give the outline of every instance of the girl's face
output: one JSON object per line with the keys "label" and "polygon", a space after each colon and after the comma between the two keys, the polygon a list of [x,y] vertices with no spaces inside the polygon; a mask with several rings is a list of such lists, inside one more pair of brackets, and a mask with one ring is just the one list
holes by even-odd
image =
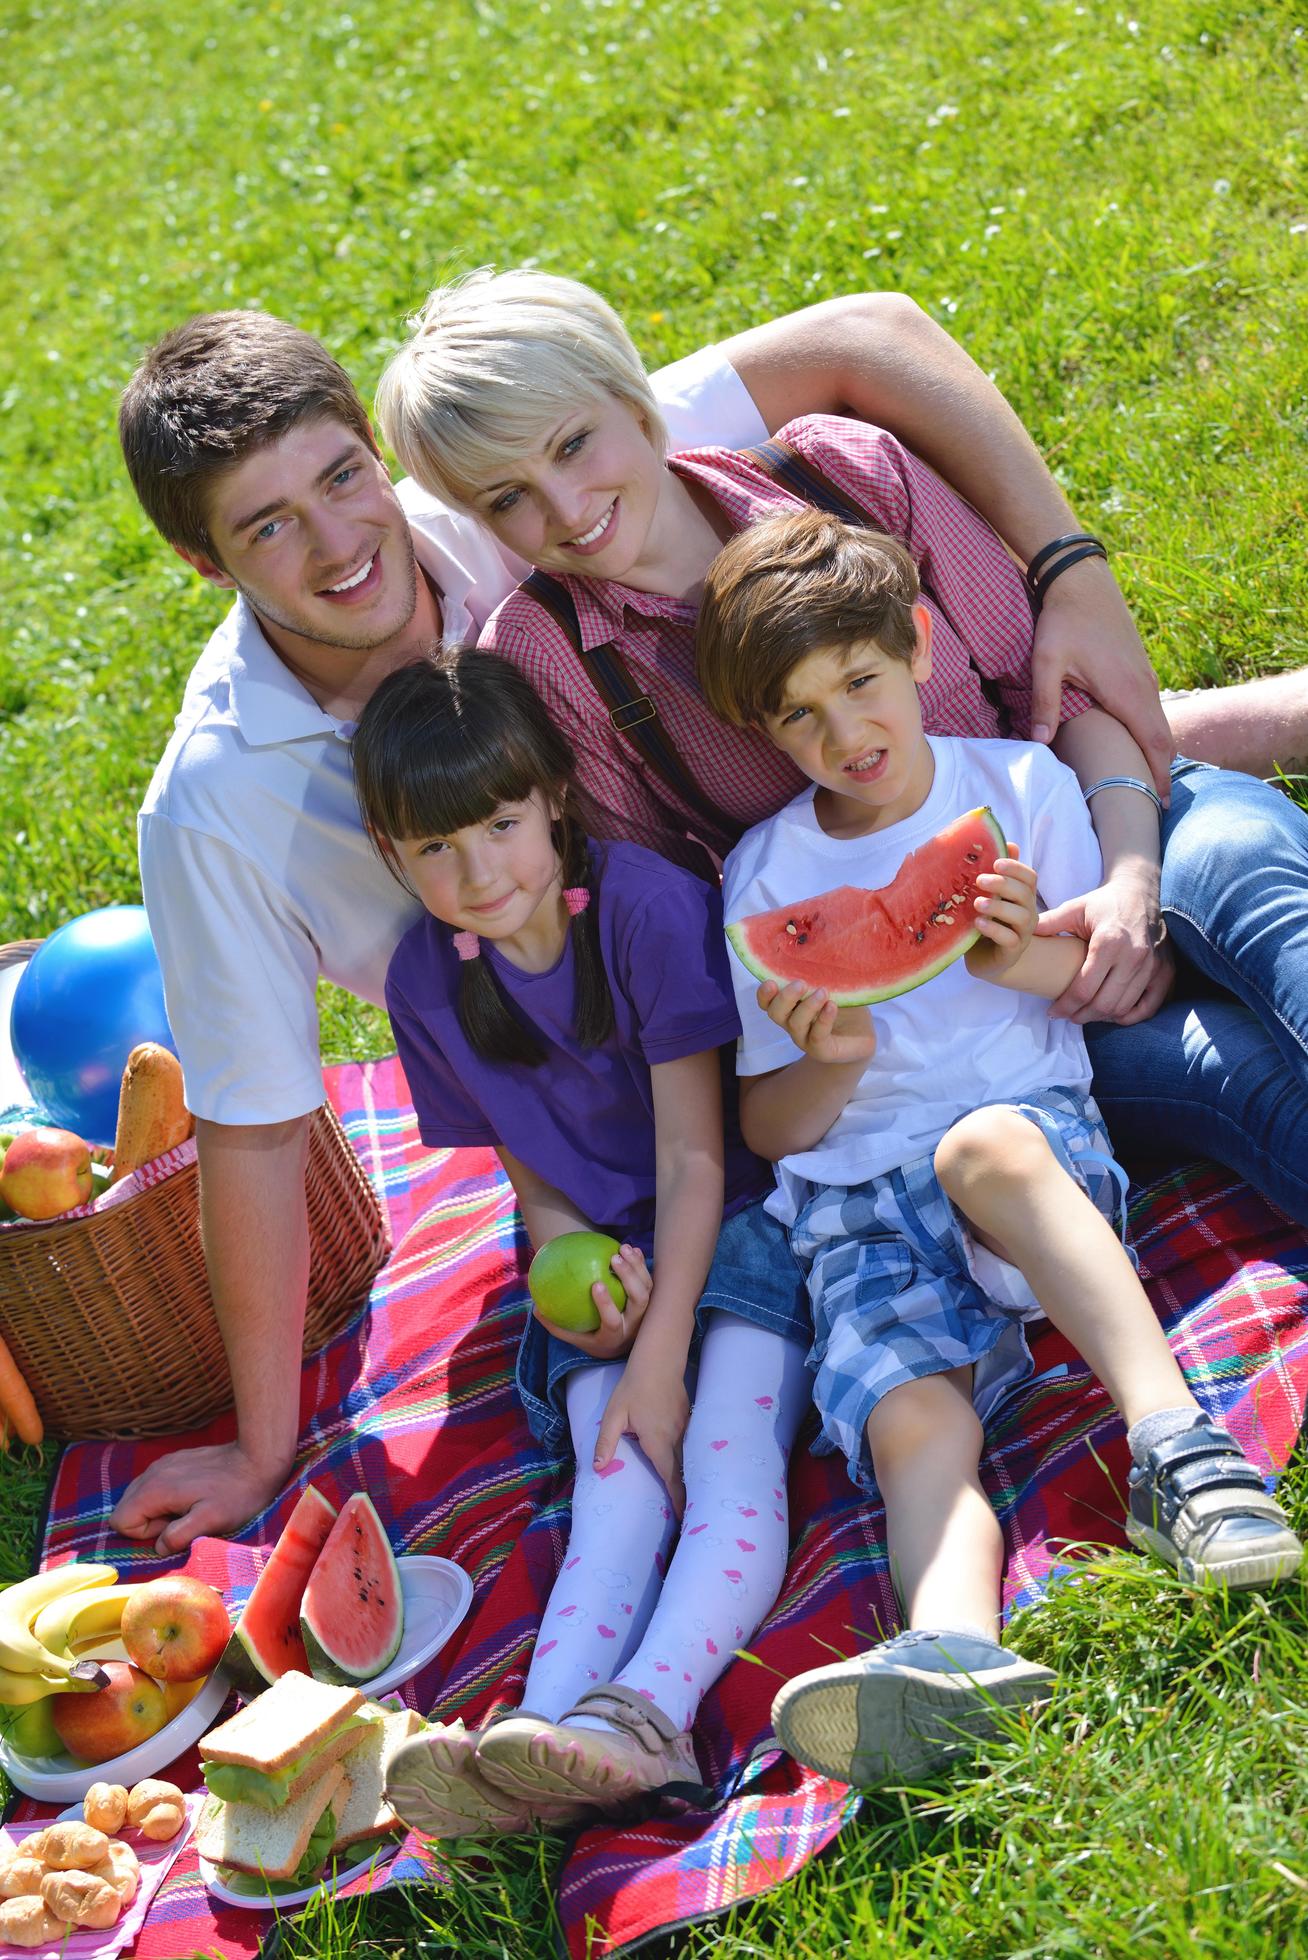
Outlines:
{"label": "girl's face", "polygon": [[468,930],[502,947],[508,956],[527,966],[551,965],[562,949],[567,917],[561,894],[561,866],[550,829],[560,807],[538,790],[525,801],[500,804],[488,819],[461,829],[451,836],[394,840],[390,846],[407,881],[430,913],[456,930]]}
{"label": "girl's face", "polygon": [[625,403],[607,394],[556,419],[543,431],[537,447],[495,468],[469,492],[472,508],[505,546],[542,570],[623,581],[642,562],[666,474],[642,419]]}

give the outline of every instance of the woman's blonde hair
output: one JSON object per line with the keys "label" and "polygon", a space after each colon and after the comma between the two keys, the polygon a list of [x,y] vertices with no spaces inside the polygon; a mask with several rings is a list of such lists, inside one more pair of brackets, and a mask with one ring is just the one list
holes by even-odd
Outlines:
{"label": "woman's blonde hair", "polygon": [[421,311],[410,319],[411,338],[391,359],[381,377],[375,403],[379,426],[406,473],[446,501],[469,508],[478,487],[506,461],[535,447],[546,427],[581,405],[613,395],[644,421],[661,462],[667,450],[666,430],[636,348],[616,313],[596,292],[579,282],[530,269],[497,273],[485,267],[431,293]]}

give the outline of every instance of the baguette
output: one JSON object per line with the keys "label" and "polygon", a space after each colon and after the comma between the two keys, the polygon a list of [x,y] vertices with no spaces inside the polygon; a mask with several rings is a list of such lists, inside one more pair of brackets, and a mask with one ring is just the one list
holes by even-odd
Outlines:
{"label": "baguette", "polygon": [[138,1044],[129,1055],[122,1077],[111,1181],[117,1181],[190,1137],[195,1122],[185,1105],[181,1064],[175,1055],[158,1043],[148,1042]]}

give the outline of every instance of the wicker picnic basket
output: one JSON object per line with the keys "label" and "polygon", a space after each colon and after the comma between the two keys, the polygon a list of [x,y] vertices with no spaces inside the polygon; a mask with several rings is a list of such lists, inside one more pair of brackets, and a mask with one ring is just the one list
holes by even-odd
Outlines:
{"label": "wicker picnic basket", "polygon": [[[231,1385],[205,1269],[199,1227],[198,1168],[193,1161],[147,1190],[95,1214],[0,1232],[0,1330],[31,1389],[47,1431],[62,1437],[150,1436],[195,1429],[231,1405]],[[385,1221],[373,1188],[329,1104],[312,1118],[306,1179],[311,1257],[303,1352],[312,1354],[333,1338],[363,1303],[390,1248]],[[0,946],[0,968],[29,958],[40,941]]]}

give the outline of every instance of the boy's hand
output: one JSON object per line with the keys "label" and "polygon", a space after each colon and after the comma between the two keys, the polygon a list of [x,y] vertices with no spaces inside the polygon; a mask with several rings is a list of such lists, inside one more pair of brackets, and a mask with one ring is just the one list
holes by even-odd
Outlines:
{"label": "boy's hand", "polygon": [[1036,874],[1033,868],[1020,861],[1016,844],[1008,844],[1008,859],[997,859],[993,871],[977,877],[981,895],[974,900],[975,922],[983,937],[965,954],[965,965],[973,977],[995,980],[1014,966],[1032,940],[1037,920]]}
{"label": "boy's hand", "polygon": [[876,1051],[876,1038],[868,1007],[838,1007],[822,989],[811,990],[798,980],[781,987],[772,980],[763,982],[756,995],[758,1005],[776,1025],[783,1028],[805,1055],[818,1062],[828,1064],[867,1063]]}
{"label": "boy's hand", "polygon": [[550,1333],[590,1356],[605,1360],[620,1359],[630,1351],[652,1295],[653,1279],[640,1247],[624,1243],[610,1261],[610,1267],[628,1295],[625,1310],[618,1309],[603,1282],[596,1282],[590,1295],[600,1316],[600,1327],[588,1333],[560,1326],[534,1307],[535,1316]]}
{"label": "boy's hand", "polygon": [[633,1355],[609,1401],[599,1429],[594,1456],[594,1467],[601,1471],[613,1456],[623,1435],[632,1436],[664,1483],[677,1518],[684,1514],[685,1494],[680,1450],[691,1407],[684,1381],[684,1353],[681,1371],[664,1356]]}

